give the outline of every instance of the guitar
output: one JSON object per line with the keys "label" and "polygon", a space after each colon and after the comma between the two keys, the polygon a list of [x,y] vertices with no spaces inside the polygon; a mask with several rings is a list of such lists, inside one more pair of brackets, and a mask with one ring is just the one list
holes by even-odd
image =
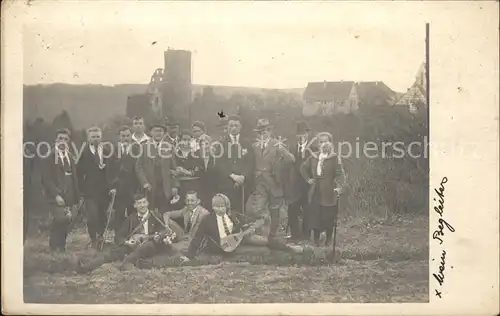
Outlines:
{"label": "guitar", "polygon": [[220,246],[223,251],[229,253],[234,251],[241,243],[246,235],[253,233],[254,233],[256,228],[264,224],[264,220],[258,220],[246,229],[245,230],[238,233],[232,234],[225,237],[220,240]]}

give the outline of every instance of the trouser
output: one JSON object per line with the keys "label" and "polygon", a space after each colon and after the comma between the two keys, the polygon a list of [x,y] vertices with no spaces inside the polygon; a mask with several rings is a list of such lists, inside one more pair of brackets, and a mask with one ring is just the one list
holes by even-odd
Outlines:
{"label": "trouser", "polygon": [[267,222],[271,222],[269,224],[264,226],[262,232],[264,236],[267,234],[269,241],[276,238],[280,223],[280,208],[284,202],[282,196],[274,196],[265,183],[257,183],[253,194],[253,206],[247,210],[247,217],[254,221],[258,219],[263,219]]}
{"label": "trouser", "polygon": [[159,255],[167,253],[172,250],[172,246],[168,244],[161,242],[156,243],[151,240],[145,242],[137,247],[134,251],[127,255],[123,261],[123,264],[132,263],[130,264],[135,264],[138,260],[152,257],[156,255]]}
{"label": "trouser", "polygon": [[309,239],[310,235],[310,231],[307,230],[306,217],[302,215],[302,225],[300,225],[299,218],[300,214],[303,214],[303,212],[306,208],[307,204],[307,198],[301,197],[300,199],[288,205],[288,217],[291,235],[292,239],[300,239],[302,238]]}
{"label": "trouser", "polygon": [[106,213],[108,205],[108,197],[109,196],[105,195],[100,197],[88,197],[85,199],[85,203],[87,215],[87,223],[88,233],[90,237],[92,242],[96,242],[98,238],[102,238],[103,237],[106,224],[107,220],[107,215]]}
{"label": "trouser", "polygon": [[148,258],[166,253],[168,253],[172,248],[173,246],[162,243],[155,243],[152,241],[147,241],[133,249],[126,245],[120,245],[102,253],[98,253],[98,255],[90,261],[82,265],[79,272],[89,272],[99,267],[103,264],[121,260],[123,264],[129,263],[134,264],[139,260]]}
{"label": "trouser", "polygon": [[114,216],[114,221],[113,225],[115,232],[119,230],[122,226],[124,222],[126,217],[131,216],[135,211],[133,199],[129,197],[117,196],[116,199],[114,209],[115,209]]}
{"label": "trouser", "polygon": [[[229,198],[231,202],[231,206],[233,214],[240,218],[243,213],[243,203],[246,203],[250,192],[247,191],[245,186],[245,196],[243,196],[243,191],[241,186],[234,187],[234,183],[224,183],[226,184],[220,188],[221,193],[225,194]],[[209,206],[211,208],[211,201]]]}
{"label": "trouser", "polygon": [[52,219],[51,220],[49,240],[49,246],[52,250],[61,251],[65,251],[67,235],[68,235],[68,228],[71,221],[72,215],[72,211],[74,210],[74,206],[69,208],[57,206],[54,206],[50,214]]}
{"label": "trouser", "polygon": [[170,200],[166,197],[162,186],[158,187],[152,189],[154,190],[148,192],[148,200],[150,203],[152,209],[158,209],[159,214],[163,214],[171,209]]}

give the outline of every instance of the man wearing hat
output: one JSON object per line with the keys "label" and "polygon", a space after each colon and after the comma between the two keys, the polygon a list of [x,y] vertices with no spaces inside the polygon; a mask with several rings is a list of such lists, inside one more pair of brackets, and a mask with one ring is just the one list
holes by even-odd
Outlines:
{"label": "man wearing hat", "polygon": [[176,167],[174,156],[174,146],[163,139],[167,130],[166,126],[159,122],[154,122],[150,127],[151,140],[143,145],[141,156],[136,160],[136,174],[141,187],[147,192],[148,198],[154,208],[163,213],[168,210],[172,197],[177,196],[179,184],[174,175]]}
{"label": "man wearing hat", "polygon": [[296,136],[297,141],[292,148],[295,157],[295,161],[290,167],[288,175],[289,177],[285,187],[285,195],[288,205],[288,218],[291,236],[290,236],[293,241],[298,241],[303,238],[308,239],[308,236],[303,215],[302,230],[299,224],[299,215],[303,213],[306,209],[307,203],[307,194],[309,186],[308,185],[300,174],[300,168],[303,162],[310,156],[312,143],[311,130],[307,122],[303,120],[300,120],[296,122],[297,129]]}
{"label": "man wearing hat", "polygon": [[220,130],[221,137],[218,139],[222,141],[224,139],[228,132],[228,116],[224,116],[220,118],[218,123],[217,126]]}
{"label": "man wearing hat", "polygon": [[179,124],[173,121],[173,120],[166,117],[165,120],[165,124],[166,132],[163,140],[167,142],[173,146],[177,146],[179,139],[178,140],[179,128]]}
{"label": "man wearing hat", "polygon": [[263,218],[268,213],[270,217],[270,225],[268,235],[268,246],[282,248],[284,244],[277,237],[277,233],[280,223],[280,208],[284,202],[283,178],[281,173],[283,169],[283,164],[293,163],[295,160],[294,156],[285,147],[283,143],[272,137],[272,126],[267,118],[258,119],[257,125],[254,131],[258,133],[257,141],[253,145],[253,153],[254,159],[252,160],[254,189],[252,193],[253,197],[254,207],[249,209],[249,215],[253,220]]}
{"label": "man wearing hat", "polygon": [[241,120],[239,116],[235,115],[228,116],[228,130],[221,142],[222,146],[222,155],[216,159],[216,166],[218,177],[218,191],[228,196],[231,201],[236,216],[242,216],[243,210],[243,203],[245,203],[249,194],[244,194],[243,190],[250,194],[251,178],[251,162],[252,148],[250,142],[242,138],[240,134],[241,128]]}

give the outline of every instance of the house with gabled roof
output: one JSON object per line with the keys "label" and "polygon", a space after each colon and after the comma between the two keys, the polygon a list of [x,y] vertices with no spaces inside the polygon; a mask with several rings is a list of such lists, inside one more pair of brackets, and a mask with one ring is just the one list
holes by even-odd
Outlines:
{"label": "house with gabled roof", "polygon": [[413,113],[416,113],[420,107],[427,107],[426,90],[427,81],[426,78],[426,64],[424,61],[421,65],[415,77],[415,80],[411,87],[394,102],[394,105],[399,106],[403,106],[408,107],[408,110]]}
{"label": "house with gabled roof", "polygon": [[304,103],[303,112],[304,116],[317,115],[329,115],[339,113],[355,113],[360,107],[373,105],[377,106],[384,105],[392,105],[396,97],[396,93],[381,81],[365,82],[344,81],[332,82],[323,81],[325,82],[309,82],[303,94]]}
{"label": "house with gabled roof", "polygon": [[397,97],[397,93],[387,86],[384,82],[380,81],[375,81],[371,82],[356,82],[356,91],[358,95],[359,104],[358,105],[359,107],[378,106],[390,105],[394,102]]}
{"label": "house with gabled roof", "polygon": [[303,94],[303,99],[305,102],[303,109],[303,114],[307,116],[314,115],[327,115],[341,112],[344,113],[349,113],[357,110],[355,81],[344,81],[330,82],[324,81],[322,82],[309,82]]}

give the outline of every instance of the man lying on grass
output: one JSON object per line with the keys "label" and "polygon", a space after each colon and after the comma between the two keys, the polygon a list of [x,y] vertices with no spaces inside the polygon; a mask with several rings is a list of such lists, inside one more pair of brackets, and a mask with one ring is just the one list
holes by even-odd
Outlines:
{"label": "man lying on grass", "polygon": [[88,263],[84,263],[78,259],[77,271],[80,273],[85,273],[97,268],[103,264],[118,260],[122,260],[121,269],[126,269],[132,267],[139,259],[143,259],[167,253],[172,250],[171,242],[175,237],[175,232],[166,227],[157,211],[150,210],[147,198],[143,195],[137,194],[134,198],[134,207],[138,211],[126,219],[116,236],[116,245],[106,252],[100,253]]}
{"label": "man lying on grass", "polygon": [[[242,244],[266,247],[268,242],[267,239],[261,236],[254,235],[255,229],[265,224],[263,219],[257,219],[254,223],[250,224],[241,225],[231,213],[231,207],[229,198],[225,195],[220,193],[213,196],[212,205],[213,212],[203,217],[199,227],[189,244],[188,250],[181,258],[182,262],[190,261],[203,251],[213,254],[220,255],[231,253]],[[293,247],[285,247],[281,250],[295,252],[301,252]]]}

